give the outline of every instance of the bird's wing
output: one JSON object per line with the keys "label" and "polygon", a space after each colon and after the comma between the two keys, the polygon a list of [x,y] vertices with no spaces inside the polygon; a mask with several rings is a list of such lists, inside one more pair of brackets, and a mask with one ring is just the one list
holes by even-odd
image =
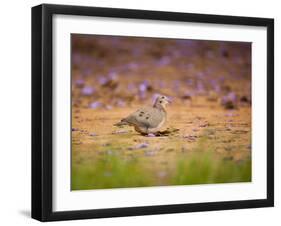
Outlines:
{"label": "bird's wing", "polygon": [[146,107],[138,109],[136,112],[135,112],[130,115],[126,118],[122,120],[123,122],[123,120],[131,124],[135,125],[139,127],[156,128],[164,119],[165,116],[164,113],[157,109],[152,107]]}

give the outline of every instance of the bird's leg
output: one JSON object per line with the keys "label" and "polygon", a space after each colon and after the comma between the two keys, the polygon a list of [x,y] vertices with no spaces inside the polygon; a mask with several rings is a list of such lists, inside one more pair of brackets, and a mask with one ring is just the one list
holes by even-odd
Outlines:
{"label": "bird's leg", "polygon": [[148,132],[147,137],[155,137],[155,134],[151,133],[149,133]]}
{"label": "bird's leg", "polygon": [[147,126],[146,131],[146,136],[149,137],[155,137],[155,134],[151,132],[148,128]]}

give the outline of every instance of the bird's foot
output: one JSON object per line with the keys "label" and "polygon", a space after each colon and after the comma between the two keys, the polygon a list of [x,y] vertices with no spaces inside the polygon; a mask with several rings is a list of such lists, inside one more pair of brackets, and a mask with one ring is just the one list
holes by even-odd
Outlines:
{"label": "bird's foot", "polygon": [[149,133],[145,136],[150,137],[155,137],[156,135],[152,133]]}

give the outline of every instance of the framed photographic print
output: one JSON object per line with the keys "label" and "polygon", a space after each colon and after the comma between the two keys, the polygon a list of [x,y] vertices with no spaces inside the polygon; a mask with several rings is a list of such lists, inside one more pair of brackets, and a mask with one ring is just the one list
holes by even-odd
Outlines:
{"label": "framed photographic print", "polygon": [[172,213],[246,208],[274,206],[274,56],[274,19],[152,11],[43,4],[32,8],[32,217],[41,221],[48,221]]}

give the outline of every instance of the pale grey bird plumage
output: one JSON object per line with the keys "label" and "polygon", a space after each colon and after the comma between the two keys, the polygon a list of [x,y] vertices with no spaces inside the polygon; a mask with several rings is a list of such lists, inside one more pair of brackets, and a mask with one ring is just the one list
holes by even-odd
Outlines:
{"label": "pale grey bird plumage", "polygon": [[139,108],[139,109],[120,121],[120,122],[114,125],[118,126],[127,125],[134,126],[135,130],[143,134],[146,134],[158,132],[161,127],[165,124],[167,117],[166,104],[167,104],[171,101],[165,96],[158,96],[155,101],[153,106],[151,107],[145,107]]}

